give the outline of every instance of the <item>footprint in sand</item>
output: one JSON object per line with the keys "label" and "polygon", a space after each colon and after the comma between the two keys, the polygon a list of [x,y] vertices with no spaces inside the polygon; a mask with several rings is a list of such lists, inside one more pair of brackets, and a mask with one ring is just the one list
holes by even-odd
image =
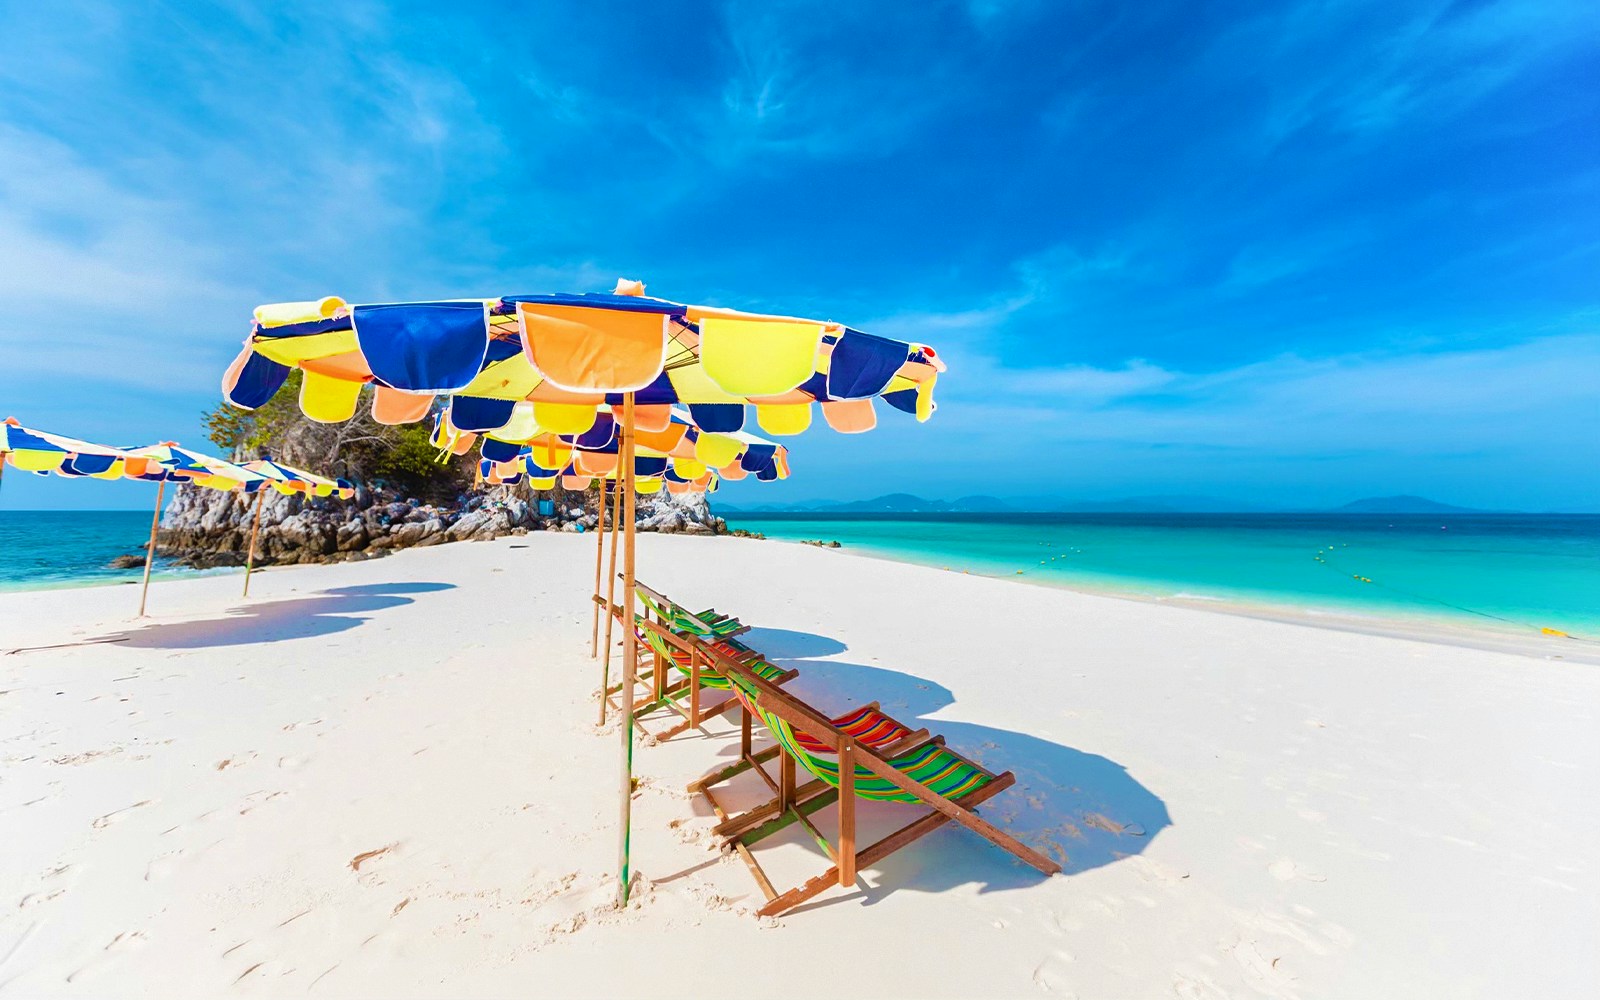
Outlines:
{"label": "footprint in sand", "polygon": [[1146,881],[1164,886],[1176,886],[1189,877],[1189,873],[1175,870],[1143,856],[1127,857],[1127,864],[1131,866],[1133,871]]}
{"label": "footprint in sand", "polygon": [[1268,996],[1294,1000],[1297,995],[1289,988],[1292,980],[1280,967],[1281,956],[1269,957],[1262,952],[1261,943],[1240,937],[1231,944],[1223,942],[1224,949],[1236,962],[1246,982],[1258,991]]}
{"label": "footprint in sand", "polygon": [[[143,931],[126,931],[117,934],[102,948],[102,952],[115,954],[135,949],[147,943],[147,938]],[[114,963],[108,959],[97,959],[71,973],[66,978],[67,983],[76,985],[101,974]]]}
{"label": "footprint in sand", "polygon": [[1297,879],[1315,882],[1326,882],[1326,876],[1303,869],[1290,859],[1281,858],[1267,865],[1267,871],[1275,878],[1281,881],[1291,881]]}
{"label": "footprint in sand", "polygon": [[1041,991],[1067,997],[1075,997],[1076,993],[1071,989],[1068,974],[1069,967],[1076,962],[1075,955],[1063,949],[1056,949],[1041,962],[1034,970],[1032,980]]}
{"label": "footprint in sand", "polygon": [[180,849],[154,857],[147,865],[144,881],[149,882],[163,879],[171,875],[176,869],[181,859],[188,854],[187,849]]}
{"label": "footprint in sand", "polygon": [[272,801],[288,794],[287,792],[282,790],[270,792],[259,790],[248,795],[241,801],[241,806],[238,810],[239,815],[246,815],[262,804]]}
{"label": "footprint in sand", "polygon": [[1201,974],[1193,974],[1175,973],[1172,990],[1174,995],[1182,1000],[1228,1000],[1229,994],[1208,977]]}
{"label": "footprint in sand", "polygon": [[96,829],[103,829],[120,820],[124,814],[134,809],[151,804],[153,800],[142,800],[126,807],[101,816],[92,822],[92,827]]}
{"label": "footprint in sand", "polygon": [[243,754],[236,754],[216,762],[216,770],[223,771],[250,763],[257,756],[253,749]]}
{"label": "footprint in sand", "polygon": [[348,863],[349,868],[358,874],[362,874],[362,867],[389,854],[398,847],[398,841],[375,849],[359,853],[352,858]]}
{"label": "footprint in sand", "polygon": [[107,944],[103,950],[108,951],[124,951],[131,950],[147,943],[148,939],[142,931],[120,932]]}
{"label": "footprint in sand", "polygon": [[1083,816],[1084,825],[1117,835],[1141,836],[1145,834],[1143,827],[1135,823],[1122,824],[1099,813],[1088,813]]}

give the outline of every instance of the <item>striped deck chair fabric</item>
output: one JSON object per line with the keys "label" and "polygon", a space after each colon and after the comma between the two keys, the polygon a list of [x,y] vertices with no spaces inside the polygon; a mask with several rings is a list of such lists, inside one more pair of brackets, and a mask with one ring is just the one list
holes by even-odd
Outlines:
{"label": "striped deck chair fabric", "polygon": [[[993,778],[990,774],[938,743],[930,743],[889,760],[890,765],[944,798],[955,800],[981,787]],[[817,778],[835,787],[841,783],[837,756],[816,752],[819,742],[797,731],[786,721],[762,708],[758,691],[741,679],[735,679],[736,693],[746,708],[762,721],[777,742],[795,759],[796,763]],[[920,799],[858,764],[854,771],[855,794],[860,797],[881,801],[914,803]]]}
{"label": "striped deck chair fabric", "polygon": [[[657,633],[642,627],[638,629],[640,636],[651,648],[687,676],[691,671],[691,653],[670,645]],[[727,677],[710,666],[710,661],[703,659],[700,670],[700,684],[702,688],[712,690],[730,690],[733,686]],[[767,681],[779,682],[786,672],[763,657],[747,663],[747,668]],[[747,646],[732,639],[725,639],[714,644],[711,648],[718,652],[731,657],[745,657],[754,651]]]}
{"label": "striped deck chair fabric", "polygon": [[743,626],[738,619],[732,616],[717,614],[710,610],[697,614],[691,614],[669,601],[655,601],[641,589],[637,595],[643,604],[666,626],[676,633],[707,638],[723,638],[743,630]]}

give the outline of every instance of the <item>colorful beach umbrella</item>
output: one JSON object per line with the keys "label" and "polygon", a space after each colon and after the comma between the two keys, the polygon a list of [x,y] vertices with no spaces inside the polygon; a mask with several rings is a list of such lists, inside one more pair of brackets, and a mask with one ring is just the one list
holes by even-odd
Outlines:
{"label": "colorful beach umbrella", "polygon": [[225,492],[232,491],[248,492],[257,488],[265,481],[265,477],[234,463],[179,447],[175,442],[162,442],[151,446],[123,449],[134,460],[143,460],[142,468],[129,461],[126,467],[126,477],[158,483],[142,581],[139,613],[141,617],[145,614],[148,590],[166,484],[173,481]]}
{"label": "colorful beach umbrella", "polygon": [[343,479],[332,480],[265,458],[243,463],[243,468],[261,477],[260,481],[246,488],[255,498],[251,530],[247,547],[247,562],[242,595],[247,598],[252,573],[263,500],[266,494],[264,487],[269,487],[282,494],[327,497],[331,496],[343,500],[352,499],[355,489]]}
{"label": "colorful beach umbrella", "polygon": [[[637,492],[650,493],[664,488],[673,493],[702,491],[719,479],[737,480],[752,476],[765,481],[787,478],[790,471],[787,447],[743,432],[715,433],[697,428],[687,410],[675,408],[663,430],[636,432],[635,478],[641,485]],[[480,452],[486,477],[497,476],[501,481],[519,473],[527,475],[536,489],[550,489],[559,477],[565,489],[585,489],[593,478],[614,476],[621,447],[615,418],[609,413],[600,413],[590,430],[582,434],[556,434],[544,431],[533,421],[518,419],[481,439]]]}
{"label": "colorful beach umbrella", "polygon": [[22,471],[44,475],[55,474],[67,477],[89,477],[103,479],[121,479],[126,474],[131,458],[133,468],[143,471],[146,461],[135,458],[122,450],[26,427],[14,418],[8,417],[0,426],[0,474],[7,464]]}
{"label": "colorful beach umbrella", "polygon": [[429,415],[436,395],[450,397],[434,437],[462,455],[472,446],[469,435],[498,433],[516,420],[518,402],[532,403],[530,418],[543,431],[559,436],[604,433],[604,415],[614,421],[620,474],[617,524],[624,539],[622,608],[607,603],[608,612],[625,620],[619,870],[619,903],[626,904],[630,872],[634,675],[638,638],[632,625],[635,588],[634,476],[645,434],[671,431],[673,405],[684,405],[698,430],[722,434],[744,430],[752,406],[757,428],[777,436],[801,433],[811,425],[816,408],[834,430],[856,434],[876,426],[878,402],[926,421],[933,411],[933,388],[945,366],[930,346],[876,336],[835,322],[689,305],[648,297],[639,282],[620,281],[613,293],[526,295],[444,301],[361,305],[334,298],[262,306],[256,309],[250,335],[223,377],[223,394],[235,406],[253,410],[273,397],[296,367],[303,372],[299,404],[306,416],[325,422],[348,421],[357,410],[363,385],[373,385],[372,418],[382,423],[409,423]]}
{"label": "colorful beach umbrella", "polygon": [[158,482],[141,588],[139,615],[144,616],[165,485],[170,481],[186,482],[210,489],[252,491],[268,480],[261,474],[224,460],[179,447],[173,441],[137,448],[109,447],[25,427],[12,417],[0,425],[0,470],[7,464],[43,475],[54,474],[69,478],[128,479]]}
{"label": "colorful beach umbrella", "polygon": [[224,396],[244,410],[261,406],[281,388],[292,368],[302,369],[300,408],[313,419],[336,423],[354,416],[362,385],[373,384],[372,414],[380,423],[411,423],[427,415],[434,395],[449,395],[449,422],[462,433],[489,432],[510,422],[516,402],[531,401],[540,426],[557,433],[582,433],[594,426],[599,410],[632,392],[640,431],[665,428],[672,404],[686,404],[699,428],[715,432],[743,430],[751,406],[758,426],[772,435],[798,434],[812,424],[814,403],[830,427],[851,434],[876,425],[875,401],[926,419],[933,409],[932,390],[944,364],[927,345],[880,337],[833,322],[688,305],[644,296],[638,283],[619,282],[617,293],[528,295],[436,302],[352,305],[339,298],[258,307],[250,336],[223,379]]}
{"label": "colorful beach umbrella", "polygon": [[332,497],[343,500],[352,499],[356,490],[350,483],[342,479],[330,479],[268,459],[263,458],[243,463],[242,467],[263,477],[265,484],[285,495],[298,494],[319,497]]}

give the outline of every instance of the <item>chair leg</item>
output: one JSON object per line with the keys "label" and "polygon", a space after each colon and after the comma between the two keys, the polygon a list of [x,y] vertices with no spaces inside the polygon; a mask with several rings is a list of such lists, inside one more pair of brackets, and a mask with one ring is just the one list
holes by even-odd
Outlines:
{"label": "chair leg", "polygon": [[[858,868],[870,866],[950,821],[951,817],[936,811],[931,812],[858,852],[855,859]],[[776,915],[799,905],[833,886],[841,883],[841,871],[837,865],[822,874],[772,899],[757,912],[760,916]],[[958,804],[966,812],[1011,784],[997,780],[988,783],[961,799]]]}
{"label": "chair leg", "polygon": [[788,810],[794,803],[795,791],[795,764],[794,759],[788,752],[783,752],[780,757],[779,808],[780,812]]}
{"label": "chair leg", "polygon": [[846,741],[840,748],[839,759],[839,771],[840,777],[838,807],[839,841],[837,852],[840,884],[846,886],[853,885],[856,877],[855,820],[856,797],[854,793],[855,764],[853,742]]}
{"label": "chair leg", "polygon": [[[741,837],[748,843],[753,843],[787,825],[789,821],[780,812],[777,797],[716,825],[712,831],[712,835],[728,838]],[[748,769],[751,765],[768,759],[779,750],[774,745],[701,781],[707,786],[716,784]],[[837,790],[817,778],[797,788],[795,794],[796,803],[807,806],[818,795],[826,795],[826,800],[818,808],[832,801]],[[943,737],[929,738],[925,729],[911,734],[884,750],[885,755],[894,756],[918,749],[930,742],[943,744]],[[700,790],[695,785],[690,790]]]}
{"label": "chair leg", "polygon": [[698,728],[701,723],[699,710],[701,681],[701,663],[698,650],[693,650],[691,654],[690,692],[689,699],[690,703],[689,721],[691,728]]}

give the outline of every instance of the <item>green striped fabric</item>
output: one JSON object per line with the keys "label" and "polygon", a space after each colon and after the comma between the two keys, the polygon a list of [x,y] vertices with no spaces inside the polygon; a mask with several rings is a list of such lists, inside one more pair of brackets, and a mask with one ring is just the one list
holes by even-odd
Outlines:
{"label": "green striped fabric", "polygon": [[[889,760],[890,765],[946,799],[955,800],[991,781],[988,774],[937,743],[930,743]],[[839,763],[836,755],[810,753],[799,744],[793,729],[785,720],[761,708],[759,688],[741,678],[734,678],[746,707],[752,708],[780,745],[807,771],[835,788],[840,784]],[[919,802],[918,798],[858,764],[854,773],[855,791],[858,796],[878,801]]]}
{"label": "green striped fabric", "polygon": [[[641,626],[639,630],[647,643],[654,651],[670,662],[687,677],[691,672],[690,654],[669,644],[665,638],[655,631]],[[725,675],[711,668],[708,661],[702,661],[700,676],[701,687],[710,690],[731,690],[731,683]],[[786,671],[763,658],[745,663],[747,668],[764,679],[777,683]],[[751,652],[749,647],[730,639],[726,639],[716,644],[715,649],[728,655],[739,655]],[[636,616],[636,620],[643,622],[642,616]]]}
{"label": "green striped fabric", "polygon": [[731,616],[714,614],[708,611],[699,615],[691,615],[669,601],[664,605],[653,600],[642,592],[638,592],[641,602],[667,627],[676,633],[704,637],[722,638],[737,632],[743,627],[739,620]]}

